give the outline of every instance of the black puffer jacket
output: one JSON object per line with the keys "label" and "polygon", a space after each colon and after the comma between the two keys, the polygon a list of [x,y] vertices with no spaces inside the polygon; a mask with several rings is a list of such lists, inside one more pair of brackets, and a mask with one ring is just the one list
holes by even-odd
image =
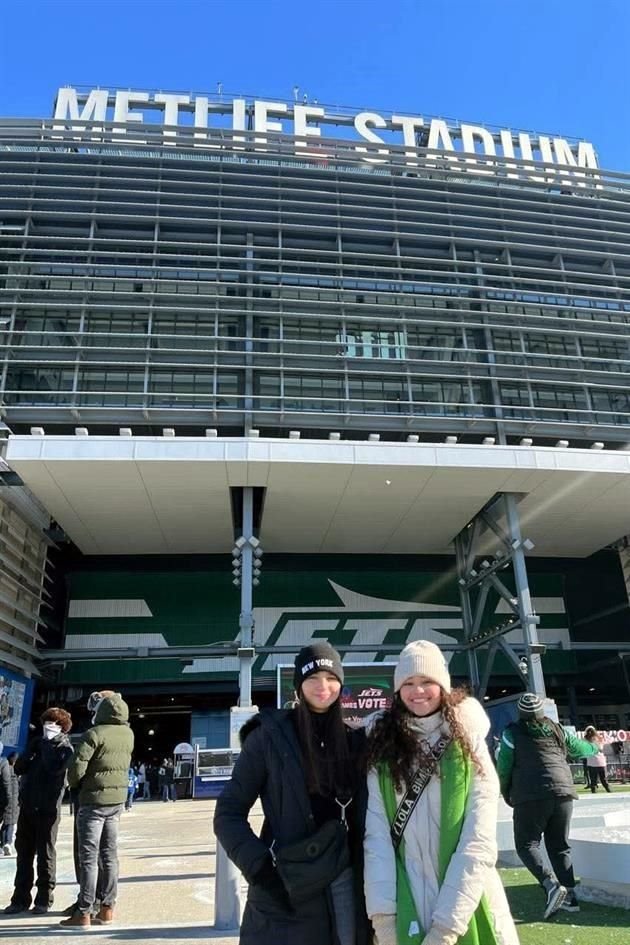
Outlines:
{"label": "black puffer jacket", "polygon": [[[301,840],[316,830],[304,774],[300,749],[290,710],[263,710],[241,730],[242,749],[231,780],[217,802],[214,823],[215,836],[250,884],[241,927],[240,945],[336,945],[337,940],[329,895],[323,894],[293,911],[256,880],[269,862],[269,848],[274,840],[278,848]],[[355,825],[352,859],[355,876],[355,898],[357,918],[357,945],[367,945],[371,940],[371,929],[365,911],[362,876],[362,842],[367,796],[364,779],[353,800]],[[256,836],[248,822],[248,813],[259,797],[265,817],[260,837]],[[347,730],[351,752],[358,755],[365,733]]]}
{"label": "black puffer jacket", "polygon": [[28,745],[26,751],[17,758],[15,765],[15,773],[21,776],[19,795],[21,809],[39,813],[54,813],[60,806],[66,783],[66,770],[74,752],[66,734],[60,734],[52,739],[46,739],[40,736],[35,737]]}

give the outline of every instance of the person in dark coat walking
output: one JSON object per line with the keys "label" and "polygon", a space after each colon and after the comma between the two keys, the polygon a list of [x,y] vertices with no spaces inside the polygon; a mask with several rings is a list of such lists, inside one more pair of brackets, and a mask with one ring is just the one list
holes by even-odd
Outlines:
{"label": "person in dark coat walking", "polygon": [[19,786],[14,767],[18,754],[14,752],[5,758],[0,759],[0,793],[2,797],[0,801],[0,817],[2,825],[0,833],[0,845],[3,856],[15,856],[15,849],[13,845],[14,835],[19,812],[18,793]]}
{"label": "person in dark coat walking", "polygon": [[[519,720],[507,726],[502,735],[497,767],[503,798],[514,810],[514,839],[517,854],[545,891],[546,901],[543,918],[547,919],[560,909],[570,912],[579,912],[579,904],[575,894],[575,879],[570,854],[569,834],[573,803],[577,796],[567,756],[575,760],[597,754],[600,746],[578,738],[546,716],[542,699],[534,693],[524,693],[518,701]],[[540,844],[543,838],[553,870],[549,870],[542,858]]]}
{"label": "person in dark coat walking", "polygon": [[[363,897],[362,844],[367,799],[364,758],[365,732],[346,728],[341,713],[340,695],[344,676],[340,656],[327,642],[303,648],[295,660],[294,686],[299,703],[290,710],[263,710],[241,729],[242,749],[230,781],[217,801],[214,823],[216,838],[250,884],[240,934],[240,945],[297,945],[367,945],[373,939]],[[324,891],[298,906],[291,906],[272,853],[310,836],[328,821],[341,820],[346,815],[351,866],[342,871]],[[248,824],[249,811],[260,798],[265,818],[259,838]]]}
{"label": "person in dark coat walking", "polygon": [[70,714],[61,708],[48,708],[41,717],[43,734],[32,739],[24,753],[16,760],[15,773],[21,776],[19,795],[20,810],[17,825],[16,848],[17,858],[14,890],[10,904],[3,910],[7,914],[19,914],[30,909],[34,880],[34,861],[37,857],[37,889],[33,912],[40,914],[47,913],[52,906],[56,879],[56,841],[60,815],[60,809],[66,781],[66,770],[73,753],[67,734],[72,726]]}

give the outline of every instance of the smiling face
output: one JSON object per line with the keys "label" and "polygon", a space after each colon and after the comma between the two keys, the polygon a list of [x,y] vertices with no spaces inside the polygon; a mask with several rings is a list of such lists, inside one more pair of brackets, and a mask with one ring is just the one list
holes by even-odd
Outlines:
{"label": "smiling face", "polygon": [[331,672],[320,671],[310,675],[301,685],[301,693],[309,707],[315,712],[323,713],[327,711],[338,698],[341,690],[341,682]]}
{"label": "smiling face", "polygon": [[424,717],[432,714],[440,708],[442,699],[442,690],[438,684],[421,675],[414,675],[406,679],[399,690],[402,701],[406,708],[413,714],[420,717]]}

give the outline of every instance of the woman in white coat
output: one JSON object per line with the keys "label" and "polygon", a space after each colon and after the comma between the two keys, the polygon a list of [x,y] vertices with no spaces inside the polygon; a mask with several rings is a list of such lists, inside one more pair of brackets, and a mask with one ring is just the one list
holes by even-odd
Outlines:
{"label": "woman in white coat", "polygon": [[415,641],[403,649],[395,671],[394,704],[372,724],[369,736],[369,796],[365,838],[365,887],[367,910],[380,945],[518,945],[519,941],[497,868],[496,828],[499,791],[498,779],[485,742],[490,723],[481,705],[462,690],[452,690],[447,665],[438,647],[427,641]]}

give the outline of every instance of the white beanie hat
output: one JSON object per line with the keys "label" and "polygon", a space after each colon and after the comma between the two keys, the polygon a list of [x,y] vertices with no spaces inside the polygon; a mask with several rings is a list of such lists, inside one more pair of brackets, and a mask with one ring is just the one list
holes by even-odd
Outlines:
{"label": "white beanie hat", "polygon": [[402,650],[394,674],[394,689],[397,693],[406,679],[415,675],[421,675],[439,684],[446,693],[451,693],[451,681],[446,661],[441,651],[434,643],[424,640],[418,640],[410,643]]}

